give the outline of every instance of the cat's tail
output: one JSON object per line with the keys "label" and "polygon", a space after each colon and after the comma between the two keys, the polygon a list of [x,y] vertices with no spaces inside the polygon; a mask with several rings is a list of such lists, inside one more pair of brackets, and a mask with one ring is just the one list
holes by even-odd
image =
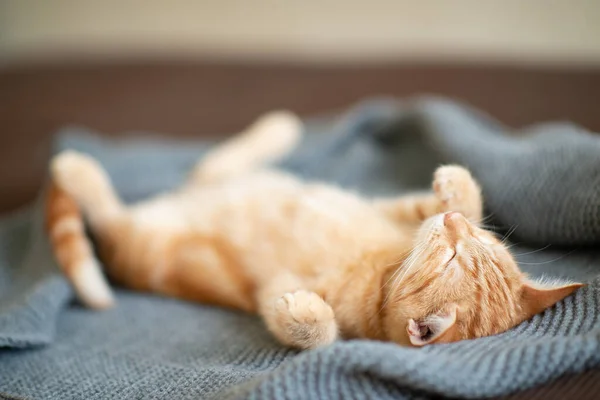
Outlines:
{"label": "cat's tail", "polygon": [[52,181],[48,191],[45,203],[45,226],[57,263],[75,290],[78,298],[84,305],[96,309],[105,309],[111,307],[114,303],[114,298],[109,285],[94,254],[90,239],[86,235],[83,216],[80,208],[74,198],[59,186],[56,182]]}

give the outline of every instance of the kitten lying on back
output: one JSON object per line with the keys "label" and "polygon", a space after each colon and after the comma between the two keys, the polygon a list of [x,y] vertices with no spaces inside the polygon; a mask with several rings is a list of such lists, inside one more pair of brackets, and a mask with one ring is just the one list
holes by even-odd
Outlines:
{"label": "kitten lying on back", "polygon": [[53,183],[47,202],[47,228],[59,263],[83,303],[97,309],[113,305],[112,293],[101,273],[84,232],[79,206],[98,240],[98,251],[109,277],[124,286],[195,301],[236,308],[261,315],[270,331],[284,344],[301,348],[314,348],[332,343],[338,336],[384,340],[415,346],[481,337],[505,331],[571,294],[581,283],[545,288],[530,281],[520,270],[502,241],[477,225],[483,215],[480,189],[468,171],[458,166],[442,166],[435,172],[432,193],[384,199],[366,199],[327,184],[303,182],[282,172],[262,168],[289,153],[301,137],[301,123],[289,113],[273,113],[263,117],[244,132],[213,150],[196,166],[188,181],[178,190],[132,206],[122,205],[100,165],[88,156],[70,151],[59,154],[51,163]]}

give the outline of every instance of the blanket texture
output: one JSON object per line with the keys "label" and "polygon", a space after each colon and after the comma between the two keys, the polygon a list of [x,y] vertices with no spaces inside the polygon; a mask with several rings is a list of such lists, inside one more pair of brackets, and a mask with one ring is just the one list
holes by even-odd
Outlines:
{"label": "blanket texture", "polygon": [[[4,219],[0,224],[0,394],[25,398],[90,399],[279,398],[302,399],[351,398],[428,398],[436,395],[475,398],[503,395],[546,382],[563,375],[600,367],[600,189],[600,138],[570,124],[545,124],[514,132],[467,106],[435,98],[422,98],[403,103],[387,99],[365,102],[339,117],[323,117],[307,120],[307,136],[298,150],[280,165],[307,178],[333,182],[366,195],[388,195],[429,187],[433,170],[442,162],[456,162],[469,167],[482,186],[490,225],[509,235],[521,267],[534,276],[544,275],[582,281],[590,284],[544,313],[506,333],[482,339],[416,349],[385,343],[358,340],[337,343],[324,349],[299,353],[276,344],[256,316],[117,289],[118,307],[105,312],[92,312],[74,303],[72,291],[54,264],[42,227],[40,204]],[[58,136],[56,150],[75,148],[97,157],[107,169],[120,193],[129,202],[177,186],[193,163],[211,144],[206,142],[178,142],[146,137],[111,141],[75,127]]]}

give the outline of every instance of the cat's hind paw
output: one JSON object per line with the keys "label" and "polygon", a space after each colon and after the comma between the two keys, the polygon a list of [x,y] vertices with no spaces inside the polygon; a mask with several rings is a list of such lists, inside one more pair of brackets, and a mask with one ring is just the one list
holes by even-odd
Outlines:
{"label": "cat's hind paw", "polygon": [[88,155],[72,150],[67,150],[62,152],[53,158],[50,166],[52,177],[60,187],[75,196],[81,192],[93,192],[99,184],[104,186],[106,179],[104,172],[98,162]]}
{"label": "cat's hind paw", "polygon": [[279,339],[286,344],[295,347],[305,349],[311,349],[331,344],[338,338],[338,330],[332,309],[317,293],[301,290],[291,293],[287,293],[275,301],[274,306],[275,310],[274,321],[276,326],[272,327]]}

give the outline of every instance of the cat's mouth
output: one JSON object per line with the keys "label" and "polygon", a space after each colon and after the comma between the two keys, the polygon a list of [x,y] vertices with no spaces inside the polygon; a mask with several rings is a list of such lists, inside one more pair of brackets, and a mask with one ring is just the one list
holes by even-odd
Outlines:
{"label": "cat's mouth", "polygon": [[455,259],[457,255],[457,251],[456,248],[452,248],[452,254],[446,263],[446,267],[447,266]]}

